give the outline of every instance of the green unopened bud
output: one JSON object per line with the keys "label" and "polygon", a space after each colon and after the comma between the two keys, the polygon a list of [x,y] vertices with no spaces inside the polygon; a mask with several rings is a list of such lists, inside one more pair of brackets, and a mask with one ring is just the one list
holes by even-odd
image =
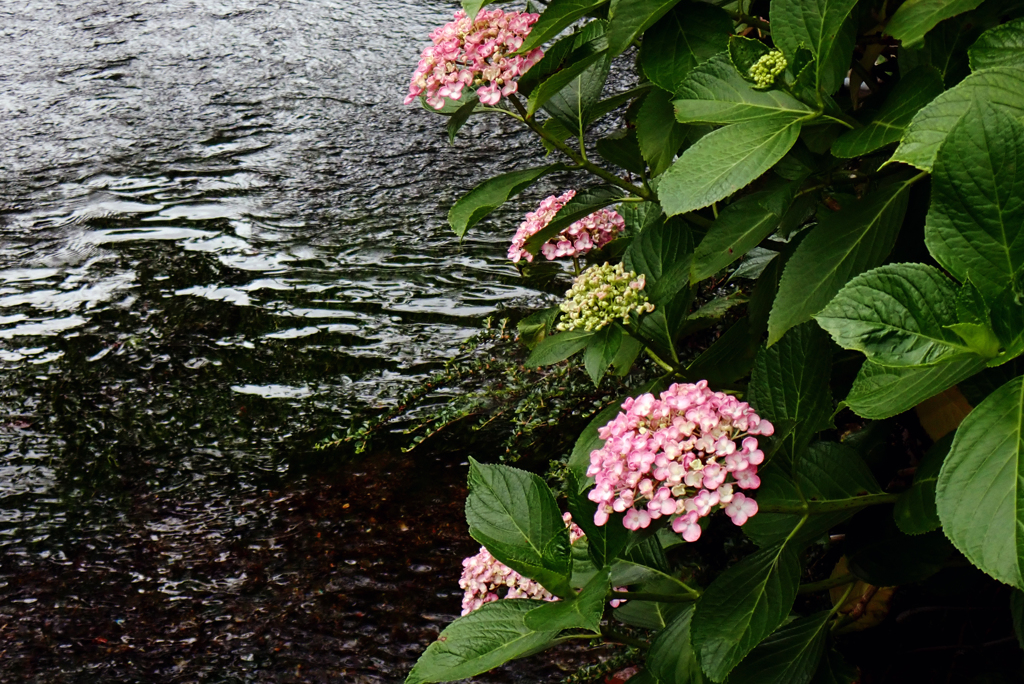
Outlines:
{"label": "green unopened bud", "polygon": [[626,323],[632,313],[640,314],[654,310],[653,304],[649,303],[644,289],[645,277],[626,271],[621,263],[614,266],[606,263],[601,266],[593,266],[585,270],[574,282],[572,287],[566,294],[567,299],[560,306],[564,315],[556,328],[563,331],[577,329],[595,331],[618,319]]}
{"label": "green unopened bud", "polygon": [[755,64],[751,66],[748,73],[755,82],[758,87],[765,88],[771,87],[774,83],[776,78],[785,71],[788,63],[783,54],[777,50],[774,50],[762,56]]}

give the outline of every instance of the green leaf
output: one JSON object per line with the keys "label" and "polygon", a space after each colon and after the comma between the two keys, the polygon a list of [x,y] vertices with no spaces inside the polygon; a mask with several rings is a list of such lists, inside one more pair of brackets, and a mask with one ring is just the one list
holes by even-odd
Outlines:
{"label": "green leaf", "polygon": [[609,11],[609,26],[608,30],[610,53],[613,57],[619,54],[629,47],[637,37],[652,26],[674,6],[680,0],[611,0]]}
{"label": "green leaf", "polygon": [[760,176],[783,157],[796,142],[802,123],[794,114],[779,114],[723,127],[703,137],[687,150],[665,173],[658,188],[658,195],[666,214],[670,216],[700,209],[729,196]]}
{"label": "green leaf", "polygon": [[676,154],[686,139],[689,131],[687,127],[675,121],[670,93],[656,87],[645,99],[638,112],[636,124],[636,135],[643,158],[651,168],[651,177],[656,177],[665,171],[674,160]]}
{"label": "green leaf", "polygon": [[937,513],[935,501],[936,484],[941,467],[952,443],[952,432],[930,447],[916,469],[912,486],[900,495],[894,509],[894,518],[901,531],[910,535],[918,535],[938,529],[941,524]]}
{"label": "green leaf", "polygon": [[886,26],[885,33],[901,41],[904,46],[911,46],[923,40],[925,35],[940,22],[955,15],[972,10],[981,4],[982,0],[908,0],[899,7]]}
{"label": "green leaf", "polygon": [[524,248],[533,255],[538,254],[543,244],[577,221],[588,216],[602,208],[615,203],[621,199],[623,192],[614,186],[602,186],[593,187],[577,192],[573,198],[563,205],[545,227],[528,238],[524,244]]}
{"label": "green leaf", "polygon": [[622,128],[605,137],[598,140],[596,146],[598,154],[604,159],[622,168],[637,174],[645,173],[646,166],[638,141],[638,134],[636,130]]}
{"label": "green leaf", "polygon": [[450,118],[447,124],[447,130],[449,138],[449,143],[453,144],[458,132],[468,120],[480,102],[474,92],[466,100]]}
{"label": "green leaf", "polygon": [[600,101],[588,110],[584,123],[588,125],[622,106],[635,100],[649,91],[654,86],[649,82],[644,82],[626,91],[621,92]]}
{"label": "green leaf", "polygon": [[557,596],[567,596],[571,590],[568,584],[571,568],[568,532],[551,491],[539,476],[503,465],[483,465],[470,457],[469,494],[466,503],[466,514],[471,536],[485,546],[493,556],[521,574],[535,580]]}
{"label": "green leaf", "polygon": [[567,483],[567,492],[568,506],[574,522],[585,532],[589,554],[595,566],[599,568],[610,566],[625,548],[629,540],[629,532],[622,524],[623,514],[613,514],[604,526],[596,526],[593,520],[597,507],[580,490],[580,479],[573,474],[571,481]]}
{"label": "green leaf", "polygon": [[[624,255],[623,262],[625,269],[646,276],[645,290],[656,305],[663,304],[685,286],[689,284],[688,273],[689,265],[693,250],[692,237],[686,225],[679,221],[654,223],[636,237]],[[680,272],[684,272],[684,277],[680,278]]]}
{"label": "green leaf", "polygon": [[623,330],[616,322],[602,328],[593,335],[587,345],[584,357],[584,365],[595,386],[598,386],[606,371],[616,357],[624,337]]}
{"label": "green leaf", "polygon": [[943,568],[953,549],[941,532],[936,531],[914,536],[908,536],[900,531],[885,509],[874,509],[861,514],[856,522],[861,523],[848,533],[846,542],[850,572],[865,582],[877,586],[896,586],[924,580]]}
{"label": "green leaf", "polygon": [[983,33],[969,50],[969,58],[972,71],[976,71],[1001,66],[1024,66],[1024,18],[1011,21],[994,27]]}
{"label": "green leaf", "polygon": [[530,33],[518,52],[524,53],[546,42],[557,35],[576,21],[606,3],[609,0],[552,0],[531,29]]}
{"label": "green leaf", "polygon": [[437,640],[429,645],[405,680],[407,684],[457,681],[489,671],[513,659],[542,649],[554,642],[557,632],[535,632],[525,625],[525,616],[544,603],[539,601],[513,599],[492,602],[453,622],[441,632]]}
{"label": "green leaf", "polygon": [[686,77],[696,66],[727,48],[729,36],[733,30],[733,22],[725,11],[706,3],[685,1],[679,3],[644,34],[640,52],[640,63],[644,73],[656,86],[670,93],[676,93]]}
{"label": "green leaf", "polygon": [[778,90],[759,91],[754,89],[733,66],[728,53],[723,53],[712,58],[695,68],[678,89],[677,94],[678,98],[673,102],[677,120],[684,123],[730,124],[783,115],[795,117],[805,116],[811,111],[808,106],[785,92]]}
{"label": "green leaf", "polygon": [[955,308],[956,290],[952,281],[936,268],[921,264],[891,264],[871,270],[856,277],[841,290],[826,308],[814,317],[841,347],[862,351],[875,363],[890,366],[911,366],[932,364],[971,351],[948,326],[957,322]]}
{"label": "green leaf", "polygon": [[835,648],[830,648],[822,660],[810,684],[854,684],[859,681],[860,677],[858,670],[849,664]]}
{"label": "green leaf", "polygon": [[978,117],[963,118],[953,126],[935,161],[933,172],[931,204],[926,218],[925,239],[929,251],[939,264],[960,281],[965,281],[968,275],[985,297],[994,298],[1010,284],[1015,273],[1024,266],[1024,124],[994,108],[982,105]]}
{"label": "green leaf", "polygon": [[556,632],[566,629],[584,629],[595,633],[599,631],[609,585],[610,568],[602,568],[588,583],[579,595],[570,600],[564,600],[547,603],[528,612],[525,618],[526,627],[538,632]]}
{"label": "green leaf", "polygon": [[722,682],[729,673],[750,651],[785,620],[795,600],[801,570],[798,554],[784,543],[761,550],[745,558],[718,576],[702,595],[696,606],[691,629],[691,639],[705,673],[715,682]]}
{"label": "green leaf", "polygon": [[[734,67],[745,81],[755,83],[754,78],[749,74],[749,70],[764,56],[770,53],[772,49],[760,40],[739,35],[731,35],[729,41],[729,57]],[[766,88],[755,88],[760,91]]]}
{"label": "green leaf", "polygon": [[829,611],[823,611],[793,621],[779,628],[753,650],[730,675],[729,684],[807,684],[815,674],[825,649],[828,623],[832,616]]}
{"label": "green leaf", "polygon": [[1014,632],[1017,638],[1018,643],[1024,650],[1024,594],[1020,589],[1012,591],[1010,606]]}
{"label": "green leaf", "polygon": [[786,264],[769,320],[769,345],[774,344],[790,328],[809,320],[824,308],[851,278],[883,263],[893,247],[907,211],[910,183],[896,182],[869,194],[866,199],[849,203],[840,211],[826,214],[802,241]]}
{"label": "green leaf", "polygon": [[601,96],[610,70],[611,58],[604,46],[607,39],[605,33],[606,21],[590,21],[574,37],[574,55],[582,53],[586,54],[588,50],[597,50],[586,57],[587,64],[580,69],[570,68],[563,70],[570,73],[558,72],[551,78],[558,79],[552,87],[552,91],[543,108],[576,135],[593,119],[592,113],[601,102]]}
{"label": "green leaf", "polygon": [[785,434],[783,441],[786,452],[792,457],[798,456],[819,431],[830,428],[833,403],[829,384],[831,375],[831,349],[827,336],[812,322],[792,329],[779,343],[758,352],[750,380],[749,395],[751,403],[760,416],[770,421],[778,434]]}
{"label": "green leaf", "polygon": [[867,361],[863,364],[850,392],[841,405],[849,408],[859,416],[870,419],[885,419],[903,412],[975,374],[985,368],[986,360],[974,353],[958,355],[933,365],[921,367],[886,367]]}
{"label": "green leaf", "polygon": [[1024,588],[1024,489],[1021,485],[1024,468],[1024,378],[1019,377],[1005,384],[980,403],[967,417],[957,430],[950,452],[941,469],[936,490],[936,504],[945,534],[969,561],[993,577],[1019,589]]}
{"label": "green leaf", "polygon": [[550,165],[506,173],[483,182],[458,200],[451,208],[448,215],[448,221],[455,233],[461,238],[469,228],[475,225],[486,216],[510,198],[531,185],[544,175],[565,169],[565,164],[557,163]]}
{"label": "green leaf", "polygon": [[462,0],[461,5],[467,16],[472,19],[476,17],[481,9],[493,0]]}
{"label": "green leaf", "polygon": [[562,314],[558,305],[536,312],[521,320],[517,326],[520,341],[528,348],[532,349],[551,333],[558,318]]}
{"label": "green leaf", "polygon": [[535,347],[524,364],[529,367],[539,367],[553,364],[565,360],[588,345],[595,333],[590,331],[570,330],[546,337]]}
{"label": "green leaf", "polygon": [[567,87],[597,62],[606,58],[608,49],[608,39],[602,35],[587,42],[573,51],[566,61],[562,69],[556,72],[533,89],[529,95],[527,107],[527,116],[532,116],[553,97]]}
{"label": "green leaf", "polygon": [[854,449],[844,444],[828,441],[820,441],[811,445],[796,462],[796,482],[785,472],[782,464],[774,461],[758,473],[761,479],[757,497],[762,510],[747,521],[743,528],[745,533],[760,546],[768,546],[788,538],[801,520],[801,515],[769,512],[772,506],[801,506],[804,501],[848,505],[844,510],[812,515],[793,537],[790,543],[795,546],[811,542],[844,520],[852,516],[858,509],[858,501],[869,495],[881,493],[881,489],[864,460]]}
{"label": "green leaf", "polygon": [[703,684],[705,680],[691,644],[691,622],[694,611],[694,605],[686,605],[682,610],[663,630],[653,642],[647,654],[646,665],[647,669],[665,684]]}
{"label": "green leaf", "polygon": [[773,0],[770,11],[771,33],[773,41],[789,59],[793,59],[801,45],[811,50],[814,57],[814,85],[828,94],[835,92],[842,84],[851,64],[857,19],[851,12],[856,4],[856,0]]}
{"label": "green leaf", "polygon": [[903,162],[930,172],[941,145],[954,125],[976,107],[976,102],[985,101],[997,106],[1016,118],[1024,117],[1024,67],[997,67],[970,75],[956,86],[941,94],[916,114],[904,133],[900,145],[889,162]]}
{"label": "green leaf", "polygon": [[788,185],[776,191],[759,191],[743,197],[727,206],[718,217],[696,249],[690,276],[691,282],[696,283],[713,275],[744,255],[775,231],[793,196],[793,187]]}
{"label": "green leaf", "polygon": [[898,142],[918,111],[941,94],[944,89],[941,74],[933,67],[925,65],[913,69],[896,84],[879,111],[865,127],[844,132],[833,144],[831,150],[836,157],[851,158],[862,156],[892,143]]}
{"label": "green leaf", "polygon": [[[682,609],[682,604],[674,602],[661,602],[631,599],[624,604],[615,609],[613,614],[615,619],[632,626],[645,629],[658,630],[664,629],[668,624],[672,623]],[[653,581],[643,583],[638,587],[639,591],[656,593],[671,594],[678,586],[674,580],[668,579],[658,579]]]}
{"label": "green leaf", "polygon": [[711,386],[719,387],[733,383],[749,373],[754,363],[760,344],[760,336],[752,333],[750,321],[746,316],[739,319],[692,362],[686,369],[688,377],[706,379]]}

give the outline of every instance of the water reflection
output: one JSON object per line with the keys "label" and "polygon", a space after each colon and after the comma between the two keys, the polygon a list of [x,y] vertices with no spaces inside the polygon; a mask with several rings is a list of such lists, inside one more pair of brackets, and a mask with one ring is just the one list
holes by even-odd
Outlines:
{"label": "water reflection", "polygon": [[[470,123],[453,151],[438,120],[400,105],[406,80],[429,29],[448,18],[457,3],[413,0],[25,0],[0,6],[0,160],[0,570],[0,646],[6,675],[41,681],[394,681],[458,606],[452,577],[467,547],[461,521],[461,467],[441,462],[382,461],[365,473],[331,471],[332,461],[308,448],[362,405],[385,402],[451,354],[485,316],[503,307],[537,304],[545,295],[524,287],[503,257],[511,218],[486,223],[459,245],[443,222],[449,204],[482,177],[528,162],[534,145],[503,122]],[[540,670],[521,668],[494,681],[538,681]],[[400,549],[384,539],[403,534]]]}

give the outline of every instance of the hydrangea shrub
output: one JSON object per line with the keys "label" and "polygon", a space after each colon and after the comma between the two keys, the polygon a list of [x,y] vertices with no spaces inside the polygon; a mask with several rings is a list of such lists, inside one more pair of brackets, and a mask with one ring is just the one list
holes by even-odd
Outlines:
{"label": "hydrangea shrub", "polygon": [[[509,261],[528,270],[539,253],[576,278],[561,305],[531,318],[531,366],[581,362],[596,384],[640,366],[651,378],[599,413],[564,462],[563,500],[535,473],[471,460],[466,520],[482,551],[463,564],[464,612],[426,649],[408,682],[458,681],[571,639],[638,645],[639,682],[855,683],[862,660],[846,635],[892,619],[871,600],[878,588],[940,582],[950,568],[972,566],[985,575],[989,593],[1006,597],[1006,624],[1024,624],[1024,488],[1017,486],[1024,463],[1024,115],[1024,8],[1015,2],[914,2],[777,0],[737,3],[649,0],[550,0],[539,14],[486,9],[483,0],[466,0],[452,22],[434,32],[409,85],[409,97],[447,116],[452,140],[473,116],[509,117],[538,136],[537,154],[559,157],[487,180],[457,201],[448,217],[458,236],[551,172],[571,172],[579,186],[546,199],[509,233]],[[613,60],[636,75],[627,88],[608,81]],[[580,529],[567,527],[566,508]]]}

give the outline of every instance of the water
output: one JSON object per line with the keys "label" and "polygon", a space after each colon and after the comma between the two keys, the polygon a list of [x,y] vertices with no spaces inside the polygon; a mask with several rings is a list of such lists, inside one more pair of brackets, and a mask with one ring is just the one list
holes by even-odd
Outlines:
{"label": "water", "polygon": [[[462,522],[464,466],[446,459],[378,458],[345,466],[309,447],[363,408],[384,404],[441,363],[494,311],[538,304],[546,295],[524,286],[504,257],[514,217],[500,214],[458,243],[443,221],[451,202],[480,179],[535,160],[535,143],[502,120],[471,123],[451,149],[441,120],[400,102],[428,30],[449,18],[456,3],[416,0],[22,0],[0,4],[0,571],[0,681],[312,681],[377,682],[401,680],[422,648],[457,611],[459,558],[475,551]],[[558,674],[557,662],[540,661],[494,675],[489,681],[542,681]]]}

